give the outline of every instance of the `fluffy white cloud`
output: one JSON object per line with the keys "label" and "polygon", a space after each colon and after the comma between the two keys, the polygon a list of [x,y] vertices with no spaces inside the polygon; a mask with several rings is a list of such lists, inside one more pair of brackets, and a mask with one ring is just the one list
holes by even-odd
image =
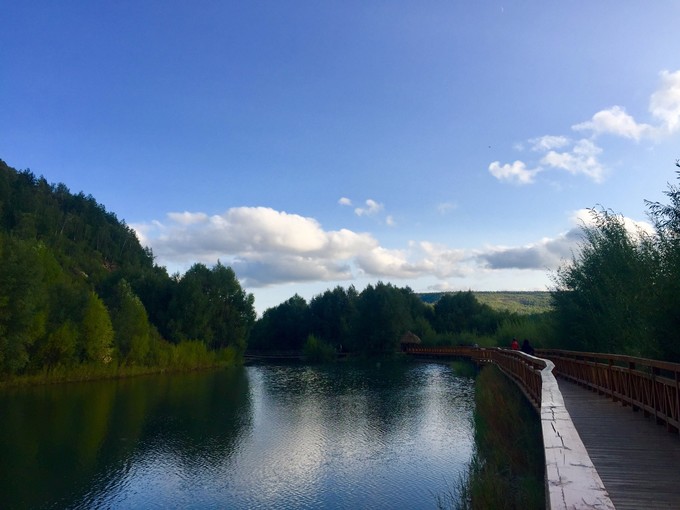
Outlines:
{"label": "fluffy white cloud", "polygon": [[491,174],[499,180],[504,181],[513,182],[519,184],[529,184],[533,182],[536,174],[541,170],[538,168],[529,170],[524,162],[518,160],[513,163],[501,165],[499,161],[495,161],[490,164],[488,169]]}
{"label": "fluffy white cloud", "polygon": [[360,275],[366,277],[414,278],[431,275],[441,278],[460,274],[460,267],[464,262],[464,252],[426,242],[410,242],[404,250],[386,249],[370,234],[344,229],[325,231],[315,219],[262,207],[240,207],[231,209],[220,215],[184,212],[168,214],[165,222],[154,222],[134,226],[141,241],[152,248],[159,262],[165,265],[186,269],[195,262],[213,264],[219,259],[234,268],[245,286],[258,287],[282,283],[313,281],[340,281],[354,279]]}
{"label": "fluffy white cloud", "polygon": [[620,106],[615,106],[598,112],[588,121],[571,126],[574,130],[581,131],[585,130],[592,131],[594,137],[603,134],[610,134],[638,141],[643,138],[657,139],[663,136],[676,132],[680,127],[680,71],[670,72],[663,70],[660,74],[661,80],[661,86],[650,96],[649,110],[652,116],[661,123],[655,126],[645,123],[639,123]]}
{"label": "fluffy white cloud", "polygon": [[[646,221],[638,221],[627,217],[623,217],[623,222],[626,229],[631,235],[645,234],[650,235],[654,234],[655,230],[652,224]],[[593,211],[592,209],[579,209],[573,213],[570,219],[575,224],[581,226],[590,227],[595,225],[595,218],[594,213],[599,214],[597,210]]]}
{"label": "fluffy white cloud", "polygon": [[625,109],[619,106],[614,106],[608,109],[600,111],[593,115],[592,120],[574,125],[571,128],[577,131],[592,131],[595,136],[602,134],[611,134],[639,141],[642,137],[651,135],[655,130],[650,125],[637,123],[632,116],[626,113]]}
{"label": "fluffy white cloud", "polygon": [[352,206],[352,200],[346,197],[342,197],[338,200],[338,204],[345,206]]}
{"label": "fluffy white cloud", "polygon": [[653,94],[650,99],[650,111],[653,116],[662,122],[662,129],[668,133],[673,133],[680,128],[680,70],[671,73],[663,70],[660,74],[662,82],[660,89]]}
{"label": "fluffy white cloud", "polygon": [[541,160],[541,164],[565,170],[573,174],[582,174],[587,176],[596,182],[600,182],[603,180],[605,169],[598,159],[598,155],[603,151],[589,139],[582,139],[575,144],[570,151],[559,153],[555,151],[548,152]]}
{"label": "fluffy white cloud", "polygon": [[[220,215],[185,212],[168,214],[167,220],[134,226],[142,242],[153,249],[160,264],[188,269],[195,261],[212,265],[219,259],[234,268],[243,286],[252,288],[291,283],[333,281],[378,278],[410,279],[429,278],[442,282],[453,278],[460,281],[473,273],[512,270],[528,270],[543,271],[557,267],[576,250],[581,233],[580,226],[591,224],[592,218],[587,210],[577,211],[572,218],[579,226],[554,238],[546,238],[529,245],[517,247],[491,247],[475,251],[459,249],[426,241],[411,241],[401,249],[385,249],[370,233],[359,233],[346,229],[325,231],[315,219],[262,207],[240,207],[231,209]],[[628,220],[631,230],[642,226],[651,231],[651,225]]]}

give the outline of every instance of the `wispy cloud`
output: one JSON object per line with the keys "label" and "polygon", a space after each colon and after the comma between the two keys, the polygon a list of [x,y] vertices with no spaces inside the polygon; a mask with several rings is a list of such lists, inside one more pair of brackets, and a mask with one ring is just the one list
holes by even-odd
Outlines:
{"label": "wispy cloud", "polygon": [[453,210],[457,209],[457,204],[453,202],[445,202],[437,205],[437,210],[439,214],[444,215],[448,213]]}
{"label": "wispy cloud", "polygon": [[372,199],[365,200],[365,207],[359,207],[355,208],[355,214],[358,216],[367,216],[374,215],[380,212],[384,209],[384,204],[379,203]]}
{"label": "wispy cloud", "polygon": [[[680,70],[674,72],[664,71],[660,73],[661,83],[658,89],[650,96],[649,111],[652,117],[657,121],[655,125],[636,121],[634,117],[627,113],[624,107],[616,105],[595,113],[591,119],[571,126],[572,131],[591,135],[575,141],[564,135],[547,135],[530,139],[527,142],[533,152],[544,153],[543,157],[530,168],[528,163],[518,160],[511,164],[494,161],[489,165],[488,170],[497,180],[519,184],[532,184],[539,173],[551,170],[563,170],[573,175],[583,175],[598,183],[603,181],[606,173],[606,167],[599,159],[603,152],[602,148],[595,143],[595,139],[607,135],[638,141],[645,139],[656,141],[680,130]],[[521,152],[524,148],[524,143],[517,143],[514,148]]]}
{"label": "wispy cloud", "polygon": [[344,206],[351,206],[353,205],[351,199],[350,199],[346,197],[342,197],[338,200],[338,204]]}
{"label": "wispy cloud", "polygon": [[597,183],[603,180],[605,169],[598,159],[598,155],[602,152],[602,149],[596,145],[591,140],[583,139],[576,142],[569,151],[559,153],[553,150],[549,151],[541,160],[541,164],[548,167],[562,169],[572,174],[576,175],[580,174],[585,175]]}

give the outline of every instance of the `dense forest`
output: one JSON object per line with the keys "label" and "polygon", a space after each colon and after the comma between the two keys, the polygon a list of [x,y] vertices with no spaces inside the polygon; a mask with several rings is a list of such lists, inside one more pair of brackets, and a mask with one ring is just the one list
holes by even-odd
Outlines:
{"label": "dense forest", "polygon": [[237,360],[244,349],[255,318],[252,296],[244,292],[231,269],[218,263],[213,269],[197,263],[185,275],[168,275],[166,269],[155,264],[152,251],[141,246],[133,230],[89,195],[72,194],[64,184],[53,185],[29,171],[16,171],[0,160],[0,377],[35,373],[86,366],[94,371],[111,372],[123,367],[189,367]]}

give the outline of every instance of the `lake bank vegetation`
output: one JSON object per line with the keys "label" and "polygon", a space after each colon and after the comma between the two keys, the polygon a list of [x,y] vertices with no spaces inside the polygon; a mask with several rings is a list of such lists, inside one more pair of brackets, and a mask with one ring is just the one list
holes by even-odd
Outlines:
{"label": "lake bank vegetation", "polygon": [[437,501],[439,509],[454,508],[460,510],[491,509],[506,510],[539,510],[545,508],[545,496],[544,477],[545,465],[540,418],[517,387],[508,383],[506,376],[494,366],[487,366],[480,371],[475,383],[475,401],[474,424],[476,449],[465,473],[455,488],[444,495],[439,495]]}

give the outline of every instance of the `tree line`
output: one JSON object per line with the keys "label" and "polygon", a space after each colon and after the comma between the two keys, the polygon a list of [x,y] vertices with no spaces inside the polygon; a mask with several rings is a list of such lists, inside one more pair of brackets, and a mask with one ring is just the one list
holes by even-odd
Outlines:
{"label": "tree line", "polygon": [[352,286],[346,289],[338,286],[312,298],[309,303],[297,294],[281,304],[265,311],[263,315],[255,324],[250,336],[249,347],[254,350],[304,350],[310,342],[318,348],[329,348],[335,351],[369,354],[389,353],[399,349],[400,340],[407,331],[417,335],[425,345],[438,345],[454,343],[475,343],[483,339],[488,343],[490,338],[498,332],[500,325],[515,316],[508,312],[495,310],[477,300],[471,291],[445,294],[433,305],[426,303],[408,287],[401,288],[388,283],[379,282],[359,292]]}
{"label": "tree line", "polygon": [[219,263],[211,268],[197,263],[183,275],[168,275],[166,268],[155,264],[152,251],[141,246],[133,230],[89,195],[71,193],[64,184],[53,185],[29,171],[16,171],[0,159],[0,376],[34,373],[59,367],[67,369],[85,364],[95,366],[193,366],[237,358],[245,349],[250,330],[255,321],[254,298],[242,289],[232,269]]}
{"label": "tree line", "polygon": [[669,184],[665,193],[670,203],[646,202],[654,231],[629,231],[622,216],[605,209],[591,209],[593,223],[582,226],[583,238],[577,255],[553,274],[552,311],[530,315],[500,311],[478,301],[472,292],[445,293],[434,303],[426,303],[410,289],[380,282],[359,292],[354,287],[329,289],[308,301],[297,295],[268,310],[256,321],[253,296],[242,289],[233,270],[219,263],[212,267],[196,263],[184,274],[169,275],[164,267],[155,264],[152,250],[142,247],[133,230],[89,195],[71,193],[64,184],[53,185],[29,171],[16,171],[0,160],[0,377],[85,366],[111,367],[188,367],[219,362],[236,362],[247,348],[258,350],[304,350],[312,357],[329,357],[339,351],[369,354],[395,352],[404,333],[415,333],[425,345],[459,344],[506,345],[511,337],[530,338],[537,346],[619,353],[680,362],[680,310],[677,296],[680,289],[680,187]]}

